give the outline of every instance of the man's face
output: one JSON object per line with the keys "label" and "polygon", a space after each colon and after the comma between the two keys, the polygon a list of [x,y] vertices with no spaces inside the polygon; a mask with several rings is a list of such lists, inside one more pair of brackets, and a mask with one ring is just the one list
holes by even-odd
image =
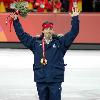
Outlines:
{"label": "man's face", "polygon": [[52,36],[53,33],[54,35],[54,31],[53,28],[48,27],[50,28],[46,28],[42,31],[44,34],[44,36],[48,37],[48,38]]}

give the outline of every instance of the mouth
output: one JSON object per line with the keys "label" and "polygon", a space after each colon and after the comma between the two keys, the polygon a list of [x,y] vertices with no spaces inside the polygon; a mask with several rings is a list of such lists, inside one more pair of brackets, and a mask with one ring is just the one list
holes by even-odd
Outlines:
{"label": "mouth", "polygon": [[52,33],[48,32],[46,35],[47,37],[51,37]]}
{"label": "mouth", "polygon": [[52,34],[51,32],[46,32],[47,35]]}
{"label": "mouth", "polygon": [[48,32],[48,34],[53,34],[50,32]]}

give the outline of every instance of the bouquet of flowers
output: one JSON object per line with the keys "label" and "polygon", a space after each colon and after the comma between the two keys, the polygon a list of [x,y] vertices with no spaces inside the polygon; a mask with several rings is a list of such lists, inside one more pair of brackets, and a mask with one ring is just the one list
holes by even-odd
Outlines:
{"label": "bouquet of flowers", "polygon": [[28,6],[28,2],[22,1],[24,2],[16,2],[11,4],[10,7],[10,8],[15,10],[15,13],[17,11],[20,16],[25,17],[26,17],[29,12]]}
{"label": "bouquet of flowers", "polygon": [[[22,1],[24,2],[16,2],[11,4],[10,7],[10,8],[14,10],[14,14],[19,15],[22,17],[24,17],[24,18],[28,15],[29,11],[28,6],[28,2]],[[6,19],[6,26],[9,20],[10,28],[10,33],[11,31],[11,26],[14,19],[11,17],[11,13]]]}

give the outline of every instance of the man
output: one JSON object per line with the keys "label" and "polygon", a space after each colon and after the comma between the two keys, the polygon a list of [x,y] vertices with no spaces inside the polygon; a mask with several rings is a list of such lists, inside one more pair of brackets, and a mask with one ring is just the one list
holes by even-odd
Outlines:
{"label": "man", "polygon": [[58,36],[54,34],[53,25],[53,23],[49,22],[44,22],[42,25],[43,29],[42,30],[42,35],[39,37],[33,37],[28,34],[23,30],[21,25],[17,16],[13,14],[12,16],[14,19],[13,26],[14,24],[15,31],[20,41],[28,48],[33,52],[34,56],[34,63],[33,67],[34,73],[34,80],[36,83],[38,93],[39,97],[39,100],[61,100],[61,85],[64,80],[64,74],[65,66],[63,58],[66,52],[70,46],[77,35],[79,31],[79,22],[78,18],[79,12],[77,8],[73,9],[71,14],[72,18],[72,23],[71,21],[72,26],[71,31],[67,33],[63,36]]}

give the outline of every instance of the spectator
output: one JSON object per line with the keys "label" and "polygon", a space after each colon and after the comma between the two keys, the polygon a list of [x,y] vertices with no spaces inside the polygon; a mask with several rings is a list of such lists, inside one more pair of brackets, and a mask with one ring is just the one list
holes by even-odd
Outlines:
{"label": "spectator", "polygon": [[62,4],[62,12],[68,12],[69,10],[69,0],[60,0]]}
{"label": "spectator", "polygon": [[61,7],[62,3],[61,4],[60,0],[54,0],[53,5],[53,12],[56,13],[61,11]]}
{"label": "spectator", "polygon": [[100,0],[93,0],[93,3],[94,11],[99,12],[100,12]]}
{"label": "spectator", "polygon": [[85,12],[92,12],[93,10],[93,1],[91,0],[82,0],[82,11]]}
{"label": "spectator", "polygon": [[46,10],[45,4],[44,0],[36,0],[36,1],[34,5],[34,6],[37,10],[37,12],[45,12]]}
{"label": "spectator", "polygon": [[53,10],[53,0],[47,0],[49,1],[45,4],[47,12],[52,12]]}
{"label": "spectator", "polygon": [[45,2],[43,1],[45,0],[36,0],[34,7],[35,8],[37,9],[37,12],[60,12],[61,10],[61,4],[60,0],[49,0]]}

